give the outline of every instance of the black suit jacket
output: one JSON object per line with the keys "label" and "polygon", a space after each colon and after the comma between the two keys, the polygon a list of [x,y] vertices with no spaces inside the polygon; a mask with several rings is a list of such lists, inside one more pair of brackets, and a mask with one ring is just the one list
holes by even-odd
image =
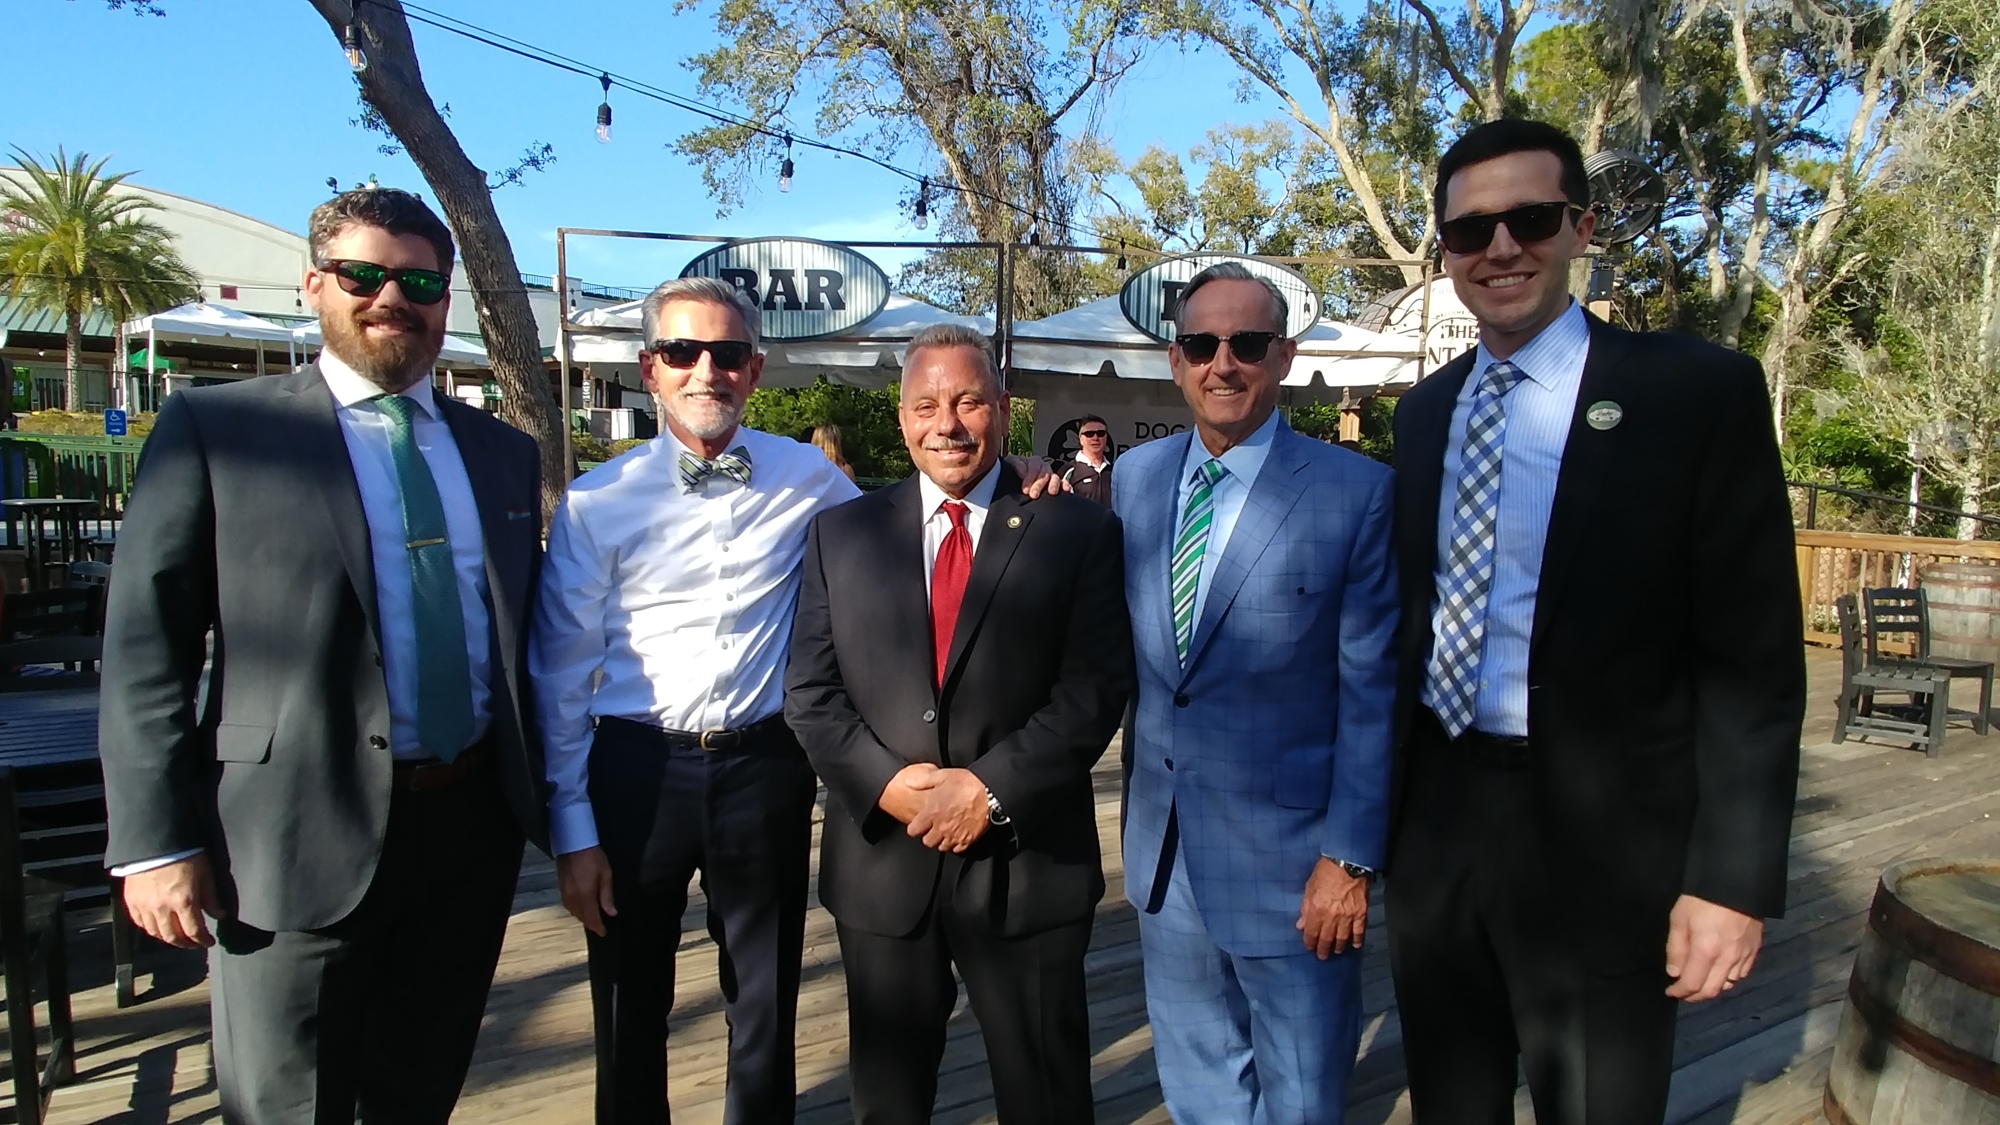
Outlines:
{"label": "black suit jacket", "polygon": [[1026,502],[1013,474],[1004,468],[976,550],[941,692],[936,687],[925,578],[920,491],[916,477],[822,513],[810,530],[787,678],[786,717],[829,791],[819,878],[820,899],[842,924],[886,936],[904,936],[920,925],[944,860],[877,807],[877,799],[898,770],[918,762],[970,769],[1003,804],[1013,830],[991,829],[954,866],[958,902],[984,902],[997,931],[1012,937],[1087,918],[1104,891],[1090,771],[1119,723],[1132,683],[1130,628],[1123,591],[1122,533],[1117,518],[1104,507],[1067,495]]}
{"label": "black suit jacket", "polygon": [[[271,931],[328,926],[351,912],[373,880],[392,796],[389,721],[369,532],[332,395],[315,365],[296,373],[177,393],[167,399],[144,449],[120,542],[107,611],[100,732],[110,816],[110,866],[204,847],[214,863],[226,909],[248,925]],[[531,438],[489,416],[439,394],[438,401],[465,463],[484,530],[493,637],[492,726],[507,798],[528,837],[546,849],[541,754],[526,708],[525,637],[540,564],[539,461]],[[211,630],[214,651],[205,707],[197,714],[196,691]]]}
{"label": "black suit jacket", "polygon": [[[1800,602],[1792,523],[1761,367],[1754,359],[1689,337],[1625,332],[1591,317],[1589,351],[1555,493],[1534,613],[1529,666],[1529,738],[1554,869],[1545,876],[1566,891],[1595,962],[1605,968],[1658,964],[1672,902],[1683,892],[1759,917],[1782,914],[1805,690]],[[1405,724],[1414,717],[1432,643],[1437,531],[1449,415],[1475,360],[1469,352],[1404,394],[1395,416],[1399,551],[1404,590],[1403,701]],[[1585,416],[1607,401],[1623,409],[1617,424],[1598,429]]]}

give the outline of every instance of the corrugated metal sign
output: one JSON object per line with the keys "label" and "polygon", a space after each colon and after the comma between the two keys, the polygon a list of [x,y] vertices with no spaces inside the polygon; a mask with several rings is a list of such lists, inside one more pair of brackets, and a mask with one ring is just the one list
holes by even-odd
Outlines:
{"label": "corrugated metal sign", "polygon": [[724,279],[749,294],[762,310],[760,330],[765,340],[798,341],[837,335],[869,321],[883,309],[890,292],[889,280],[877,263],[848,246],[808,239],[770,237],[731,241],[701,255],[684,267],[681,277],[703,276]]}
{"label": "corrugated metal sign", "polygon": [[1269,279],[1285,294],[1289,307],[1287,334],[1295,339],[1306,334],[1320,318],[1320,297],[1308,279],[1287,266],[1257,258],[1227,254],[1199,254],[1158,260],[1131,274],[1120,292],[1120,306],[1131,325],[1161,342],[1171,342],[1175,334],[1180,295],[1187,282],[1203,269],[1224,262],[1238,262],[1254,275]]}

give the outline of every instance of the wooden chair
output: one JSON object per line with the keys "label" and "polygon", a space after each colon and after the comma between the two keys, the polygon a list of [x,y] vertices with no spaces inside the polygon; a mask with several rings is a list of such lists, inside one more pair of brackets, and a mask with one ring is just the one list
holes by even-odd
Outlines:
{"label": "wooden chair", "polygon": [[1972,717],[1976,734],[1988,734],[1995,670],[1992,662],[1933,654],[1930,650],[1930,627],[1926,592],[1920,588],[1871,588],[1861,591],[1868,655],[1870,660],[1895,659],[1882,653],[1879,646],[1884,639],[1893,639],[1910,648],[1910,654],[1902,659],[1944,670],[1952,678],[1977,679],[1980,683],[1980,703]]}
{"label": "wooden chair", "polygon": [[0,642],[32,637],[102,635],[104,586],[85,585],[73,587],[10,593],[0,603]]}
{"label": "wooden chair", "polygon": [[102,636],[73,636],[55,635],[0,642],[0,693],[99,687],[102,649]]}
{"label": "wooden chair", "polygon": [[[1950,676],[1945,670],[1905,660],[1875,661],[1867,651],[1856,596],[1843,594],[1836,602],[1842,640],[1842,685],[1837,700],[1838,716],[1832,739],[1837,744],[1851,737],[1886,737],[1923,747],[1928,757],[1937,757],[1945,738]],[[1922,722],[1876,712],[1874,695],[1879,691],[1906,693]]]}
{"label": "wooden chair", "polygon": [[[41,1125],[46,1116],[49,1098],[56,1083],[74,1077],[74,1041],[68,987],[63,886],[27,872],[14,770],[0,766],[0,960],[4,960],[4,984],[16,1120],[26,1125]],[[45,1060],[39,1057],[34,1015],[34,984],[40,976],[49,1010],[49,1046]]]}
{"label": "wooden chair", "polygon": [[107,586],[112,572],[111,566],[105,562],[85,560],[70,563],[67,568],[68,584],[70,588],[94,587],[100,590]]}

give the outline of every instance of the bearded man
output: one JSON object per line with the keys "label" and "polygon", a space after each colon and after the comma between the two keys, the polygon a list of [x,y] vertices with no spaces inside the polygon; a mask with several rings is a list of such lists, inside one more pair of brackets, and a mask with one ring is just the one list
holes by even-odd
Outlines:
{"label": "bearded man", "polygon": [[505,929],[525,836],[544,846],[540,754],[524,697],[525,628],[539,564],[539,461],[531,439],[487,415],[434,392],[429,376],[443,342],[454,244],[444,223],[416,196],[390,188],[344,192],[312,212],[304,293],[320,317],[325,344],[317,362],[291,374],[175,393],[165,402],[145,449],[123,529],[105,636],[100,737],[110,816],[109,863],[138,926],[171,946],[209,947],[216,1076],[227,1123],[385,1120],[444,1124],[464,1082]]}
{"label": "bearded man", "polygon": [[[552,840],[563,903],[586,927],[596,1025],[598,1122],[667,1122],[666,1040],[675,958],[690,879],[700,872],[730,1027],[725,1123],[761,1125],[793,1119],[795,1026],[816,776],[782,715],[785,670],[809,525],[815,515],[861,495],[855,485],[814,446],[738,425],[761,373],[760,314],[752,298],[726,281],[696,277],[663,283],[641,304],[645,341],[640,370],[664,423],[659,436],[575,480],[553,522],[530,656],[547,756]],[[1052,479],[1045,464],[1013,462],[1038,494]]]}

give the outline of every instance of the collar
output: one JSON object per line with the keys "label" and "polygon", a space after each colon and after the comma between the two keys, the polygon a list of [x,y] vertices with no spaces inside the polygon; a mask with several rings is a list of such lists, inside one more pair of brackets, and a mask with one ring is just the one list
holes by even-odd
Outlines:
{"label": "collar", "polygon": [[[703,454],[690,448],[679,440],[670,427],[662,423],[659,428],[659,437],[664,443],[665,451],[670,454],[669,460],[677,464],[681,453],[706,460]],[[740,446],[748,447],[749,443],[747,435],[753,432],[739,422],[736,428],[724,444],[724,452],[726,453]],[[757,454],[752,450],[753,462]]]}
{"label": "collar", "polygon": [[1179,479],[1182,485],[1187,484],[1201,465],[1212,459],[1220,460],[1231,476],[1247,480],[1254,476],[1269,454],[1279,422],[1279,412],[1274,408],[1265,422],[1246,439],[1217,457],[1211,455],[1202,441],[1198,431],[1191,429],[1189,447]]}
{"label": "collar", "polygon": [[1108,456],[1102,464],[1090,462],[1083,452],[1079,451],[1074,458],[1076,462],[1090,467],[1101,472],[1102,470],[1110,465],[1110,460]]}
{"label": "collar", "polygon": [[[996,490],[1002,462],[998,460],[961,500],[970,508],[983,514],[992,504]],[[924,521],[927,521],[937,514],[944,503],[952,498],[926,476],[919,472],[918,479]]]}
{"label": "collar", "polygon": [[[349,408],[374,399],[386,393],[330,350],[323,347],[318,358],[319,372],[341,408]],[[425,415],[434,420],[441,417],[430,378],[426,377],[399,393],[414,402]]]}
{"label": "collar", "polygon": [[[1511,356],[1507,360],[1521,369],[1527,378],[1546,390],[1558,390],[1581,376],[1581,357],[1587,354],[1590,338],[1588,321],[1581,306],[1572,298],[1565,311]],[[1475,392],[1485,372],[1495,360],[1482,341],[1477,345],[1473,369],[1466,386]]]}

